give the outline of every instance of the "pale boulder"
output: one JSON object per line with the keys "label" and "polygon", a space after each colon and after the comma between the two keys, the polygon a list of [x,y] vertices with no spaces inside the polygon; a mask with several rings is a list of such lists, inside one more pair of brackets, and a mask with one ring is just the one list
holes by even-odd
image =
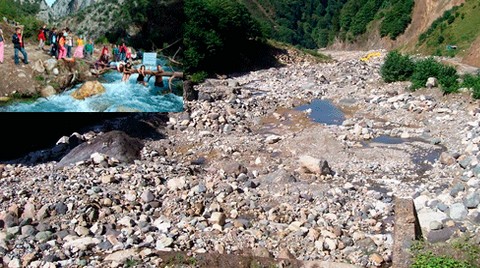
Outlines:
{"label": "pale boulder", "polygon": [[105,92],[105,88],[104,87],[100,82],[96,81],[88,81],[78,89],[71,94],[72,97],[76,99],[82,100],[88,97],[101,94]]}

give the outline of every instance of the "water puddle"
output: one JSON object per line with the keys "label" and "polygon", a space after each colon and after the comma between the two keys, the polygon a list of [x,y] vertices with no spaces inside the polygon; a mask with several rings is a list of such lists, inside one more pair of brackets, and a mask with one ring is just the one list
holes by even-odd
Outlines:
{"label": "water puddle", "polygon": [[345,114],[330,101],[328,100],[315,99],[309,104],[303,105],[295,108],[295,110],[300,111],[308,112],[308,116],[312,121],[329,125],[341,125],[345,119]]}
{"label": "water puddle", "polygon": [[419,138],[402,138],[389,136],[385,135],[382,135],[362,144],[365,147],[375,147],[375,145],[391,145],[400,149],[403,149],[410,153],[410,159],[417,167],[416,173],[420,176],[423,177],[427,171],[431,169],[434,163],[439,159],[442,152],[446,151],[446,147],[439,145],[432,145],[429,141]]}
{"label": "water puddle", "polygon": [[408,142],[408,140],[396,137],[389,136],[385,135],[382,135],[375,138],[370,141],[371,143],[390,144],[399,144],[403,143]]}

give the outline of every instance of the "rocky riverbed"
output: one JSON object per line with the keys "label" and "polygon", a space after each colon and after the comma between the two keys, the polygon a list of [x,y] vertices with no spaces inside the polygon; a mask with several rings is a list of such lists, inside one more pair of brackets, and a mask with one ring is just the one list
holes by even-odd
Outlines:
{"label": "rocky riverbed", "polygon": [[[368,52],[332,53],[335,62],[321,64],[302,61],[226,79],[210,79],[194,88],[200,92],[198,101],[185,102],[186,112],[168,114],[168,118],[146,124],[162,133],[154,138],[137,137],[141,145],[126,138],[116,139],[105,129],[61,138],[55,148],[42,154],[57,154],[72,149],[70,143],[86,147],[95,143],[98,153],[83,153],[84,159],[75,158],[76,164],[64,165],[32,154],[23,164],[8,163],[1,166],[0,254],[6,267],[54,267],[58,266],[121,267],[136,262],[152,268],[166,264],[157,252],[182,251],[192,255],[211,252],[304,260],[319,260],[353,264],[362,267],[391,266],[394,223],[394,197],[413,198],[424,235],[430,241],[446,241],[454,236],[467,235],[479,242],[480,210],[480,173],[479,154],[480,108],[468,93],[445,96],[436,88],[410,92],[408,83],[385,84],[378,73],[384,57],[374,58],[367,62],[358,60]],[[336,105],[344,116],[336,124],[325,124],[312,119],[317,107],[297,109],[313,101]],[[67,154],[59,163],[67,163],[72,154]]]}

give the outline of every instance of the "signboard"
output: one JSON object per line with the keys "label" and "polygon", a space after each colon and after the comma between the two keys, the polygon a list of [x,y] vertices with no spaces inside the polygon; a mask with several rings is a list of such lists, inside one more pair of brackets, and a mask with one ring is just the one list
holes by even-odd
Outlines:
{"label": "signboard", "polygon": [[157,53],[148,53],[144,52],[143,55],[143,65],[149,65],[156,66],[157,64]]}

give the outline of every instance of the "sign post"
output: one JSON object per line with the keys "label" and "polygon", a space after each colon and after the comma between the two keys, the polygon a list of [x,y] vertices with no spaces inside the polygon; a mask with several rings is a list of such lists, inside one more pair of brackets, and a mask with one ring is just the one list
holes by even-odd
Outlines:
{"label": "sign post", "polygon": [[143,55],[143,65],[148,66],[148,65],[152,66],[156,66],[157,64],[157,53],[148,53],[144,52]]}

